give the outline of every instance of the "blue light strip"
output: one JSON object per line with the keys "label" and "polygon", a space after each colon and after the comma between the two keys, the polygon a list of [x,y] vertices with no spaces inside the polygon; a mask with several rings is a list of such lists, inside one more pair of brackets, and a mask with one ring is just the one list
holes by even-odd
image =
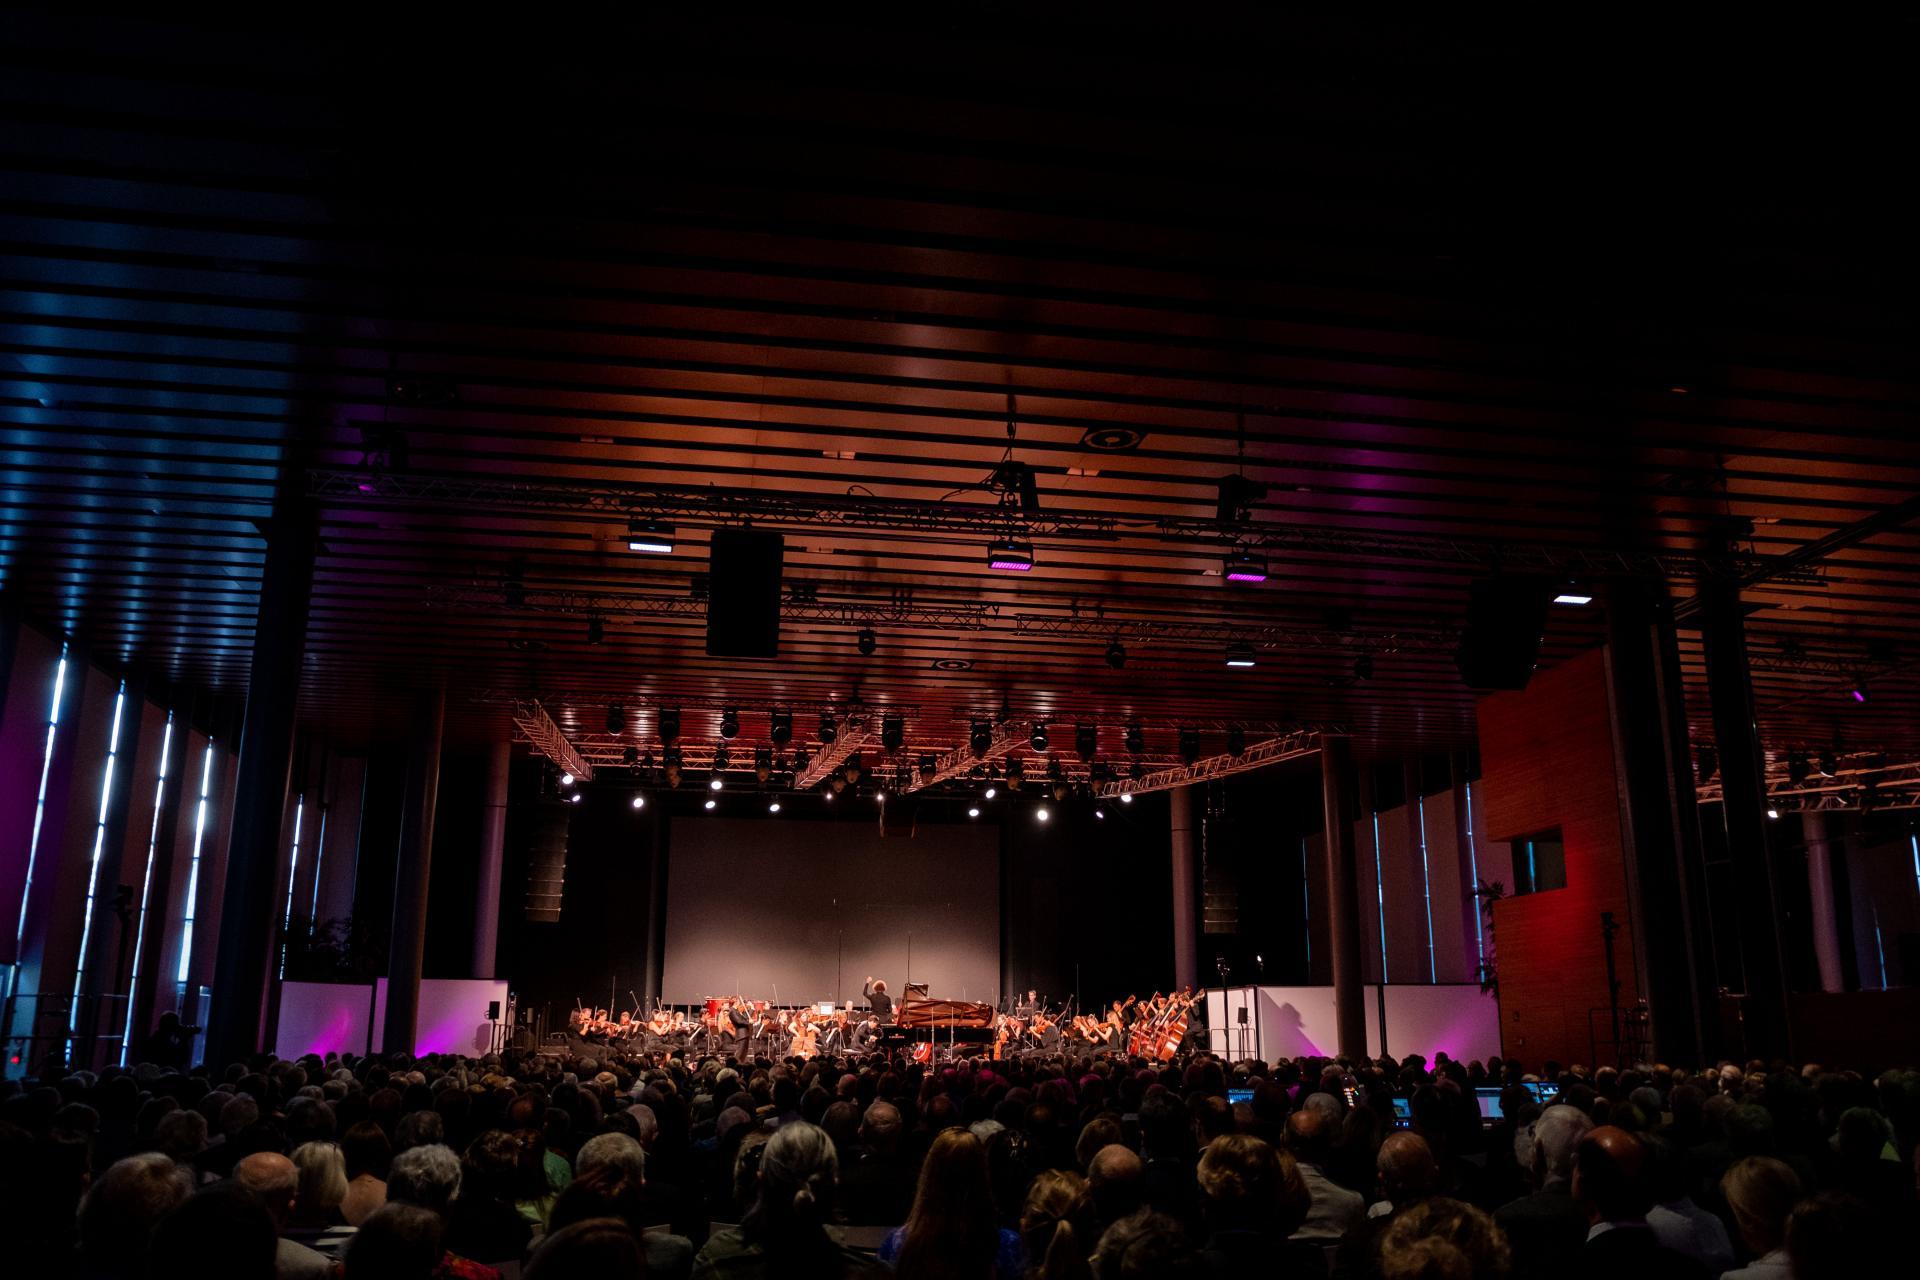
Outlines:
{"label": "blue light strip", "polygon": [[1426,914],[1426,921],[1429,961],[1429,982],[1437,982],[1437,967],[1431,905],[1431,880],[1423,796],[1414,798],[1418,816],[1420,847],[1422,861]]}
{"label": "blue light strip", "polygon": [[154,798],[153,815],[142,881],[134,950],[128,984],[127,1007],[118,1064],[126,1066],[134,1030],[134,1006],[137,992],[157,846],[157,840],[163,814],[163,802],[168,774],[174,714],[169,711],[163,732],[162,750]]}
{"label": "blue light strip", "polygon": [[1377,910],[1380,938],[1381,980],[1382,986],[1388,982],[1387,939],[1384,914],[1384,885],[1378,810],[1372,813],[1373,840],[1375,849],[1376,873]]}
{"label": "blue light strip", "polygon": [[1466,835],[1472,884],[1475,894],[1473,901],[1473,917],[1475,928],[1477,956],[1481,972],[1484,972],[1485,958],[1485,947],[1482,914],[1482,904],[1477,894],[1480,884],[1477,868],[1477,852],[1475,846],[1471,784],[1470,780],[1464,783],[1466,815]]}
{"label": "blue light strip", "polygon": [[207,819],[211,786],[211,772],[214,761],[214,743],[210,738],[204,752],[202,776],[196,812],[194,836],[187,892],[183,912],[183,932],[177,973],[178,997],[184,997],[192,952],[196,905],[203,843]]}
{"label": "blue light strip", "polygon": [[277,976],[284,979],[287,944],[287,936],[290,932],[297,874],[304,809],[304,793],[297,795],[288,874],[289,879]]}
{"label": "blue light strip", "polygon": [[83,906],[83,923],[69,1008],[66,1050],[68,1061],[72,1061],[74,1042],[77,1035],[98,885],[98,875],[106,837],[119,740],[126,698],[126,685],[123,679],[119,684],[103,773],[86,895]]}
{"label": "blue light strip", "polygon": [[1913,855],[1913,861],[1916,889],[1920,889],[1920,833],[1910,834],[1910,843]]}
{"label": "blue light strip", "polygon": [[[39,782],[25,876],[17,917],[14,962],[10,969],[8,994],[9,1000],[16,994],[19,972],[24,960],[24,940],[37,857],[37,849],[44,823],[46,798],[68,663],[68,646],[63,642],[49,710],[41,776]],[[0,1028],[0,1033],[10,1033],[10,1028]]]}

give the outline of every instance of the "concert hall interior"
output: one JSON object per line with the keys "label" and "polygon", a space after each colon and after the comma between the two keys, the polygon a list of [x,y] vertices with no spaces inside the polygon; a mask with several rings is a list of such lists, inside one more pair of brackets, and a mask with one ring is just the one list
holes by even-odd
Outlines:
{"label": "concert hall interior", "polygon": [[[1605,1128],[1638,1083],[1661,1097],[1742,1071],[1742,1105],[1798,1080],[1818,1153],[1840,1140],[1813,1081],[1838,1076],[1879,1116],[1871,1082],[1920,1063],[1920,407],[1912,207],[1900,184],[1916,27],[1892,19],[1719,29],[1681,17],[1659,39],[1265,11],[908,9],[871,23],[829,9],[352,15],[92,14],[47,6],[0,17],[0,960],[4,1122],[161,1078],[284,1081],[284,1063],[432,1082],[647,1071],[837,1080],[832,1064],[1079,1080],[1135,1072],[1244,1103],[1286,1069],[1348,1110],[1434,1088],[1549,1086]],[[1912,1097],[1885,1146],[1913,1172]]]}

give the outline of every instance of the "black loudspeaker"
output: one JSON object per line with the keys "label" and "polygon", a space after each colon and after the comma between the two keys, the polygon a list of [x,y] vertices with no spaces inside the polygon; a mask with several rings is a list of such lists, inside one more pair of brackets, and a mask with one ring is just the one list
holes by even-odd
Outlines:
{"label": "black loudspeaker", "polygon": [[487,1020],[492,1021],[497,1021],[500,1017],[500,1003],[497,1001],[490,1001],[488,1005],[487,1014]]}
{"label": "black loudspeaker", "polygon": [[525,920],[536,923],[558,923],[561,915],[571,805],[565,804],[541,805],[533,814],[529,842],[528,878],[525,901]]}
{"label": "black loudspeaker", "polygon": [[1456,653],[1456,665],[1465,684],[1472,689],[1524,689],[1536,663],[1546,622],[1549,583],[1542,579],[1505,576],[1474,581],[1471,585],[1467,624]]}
{"label": "black loudspeaker", "polygon": [[711,535],[706,653],[710,656],[770,659],[778,656],[783,539],[780,534],[747,529],[717,529]]}

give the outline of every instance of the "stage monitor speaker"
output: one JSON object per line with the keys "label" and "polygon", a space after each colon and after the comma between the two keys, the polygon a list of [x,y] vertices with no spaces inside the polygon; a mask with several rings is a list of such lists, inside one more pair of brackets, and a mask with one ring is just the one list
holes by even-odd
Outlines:
{"label": "stage monitor speaker", "polygon": [[497,1021],[500,1017],[500,1003],[497,1001],[490,1001],[487,1008],[487,1021]]}
{"label": "stage monitor speaker", "polygon": [[780,595],[783,564],[783,539],[780,534],[748,529],[716,529],[711,536],[708,590],[708,620],[706,652],[709,656],[770,659],[778,656],[780,621]]}
{"label": "stage monitor speaker", "polygon": [[540,805],[533,813],[529,838],[528,876],[525,901],[525,920],[535,923],[558,923],[561,915],[571,806],[566,804]]}
{"label": "stage monitor speaker", "polygon": [[1456,665],[1465,684],[1471,689],[1514,690],[1526,688],[1536,663],[1546,623],[1549,583],[1539,578],[1501,576],[1471,582],[1467,623],[1456,653]]}

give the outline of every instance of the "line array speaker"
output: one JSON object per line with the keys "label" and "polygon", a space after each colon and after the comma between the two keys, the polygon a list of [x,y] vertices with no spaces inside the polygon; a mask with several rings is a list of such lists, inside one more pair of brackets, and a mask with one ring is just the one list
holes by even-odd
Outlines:
{"label": "line array speaker", "polygon": [[529,836],[528,876],[525,899],[525,920],[535,923],[558,923],[561,913],[569,834],[570,804],[541,805],[533,811]]}
{"label": "line array speaker", "polygon": [[1549,583],[1539,578],[1501,576],[1471,582],[1467,624],[1456,653],[1456,665],[1465,684],[1471,689],[1523,689],[1528,683],[1536,663],[1546,623]]}
{"label": "line array speaker", "polygon": [[780,593],[783,564],[783,537],[778,533],[728,528],[713,531],[710,544],[706,654],[710,656],[769,659],[778,657],[780,625]]}

